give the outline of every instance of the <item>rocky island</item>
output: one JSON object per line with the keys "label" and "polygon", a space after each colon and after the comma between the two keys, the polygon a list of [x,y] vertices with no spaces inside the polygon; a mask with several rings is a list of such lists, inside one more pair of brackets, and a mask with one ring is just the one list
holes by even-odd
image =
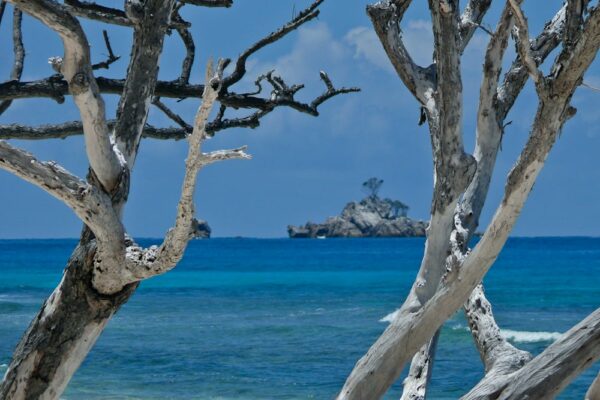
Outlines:
{"label": "rocky island", "polygon": [[368,196],[359,202],[351,202],[346,205],[339,216],[330,217],[324,223],[313,223],[309,222],[303,226],[288,226],[288,233],[290,238],[316,238],[339,237],[421,237],[426,235],[427,221],[415,220],[407,217],[408,206],[398,200],[384,199],[379,198],[378,191],[384,180],[372,178],[363,183],[363,188],[369,191]]}
{"label": "rocky island", "polygon": [[192,234],[193,238],[198,239],[206,239],[210,238],[211,233],[211,229],[207,221],[203,220],[198,220],[194,218],[192,222]]}

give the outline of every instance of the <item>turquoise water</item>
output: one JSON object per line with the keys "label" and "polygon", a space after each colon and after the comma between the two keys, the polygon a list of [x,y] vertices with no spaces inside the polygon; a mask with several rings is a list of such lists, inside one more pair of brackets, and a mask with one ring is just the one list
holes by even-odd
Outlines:
{"label": "turquoise water", "polygon": [[[72,381],[63,397],[68,400],[81,399],[331,399],[341,387],[352,366],[387,325],[380,320],[400,305],[415,276],[423,250],[423,239],[347,239],[303,240],[213,239],[192,242],[183,261],[174,271],[143,283],[133,299],[117,314]],[[517,346],[538,354],[558,335],[600,306],[600,238],[525,238],[510,240],[485,282],[498,321]],[[0,373],[4,373],[14,346],[46,296],[60,280],[61,272],[76,242],[72,240],[0,241]],[[430,399],[456,399],[482,377],[482,366],[462,316],[457,314],[446,324],[441,337],[430,392]],[[598,364],[586,372],[563,393],[562,399],[581,399],[598,370]],[[396,385],[386,398],[399,398],[400,386]]]}

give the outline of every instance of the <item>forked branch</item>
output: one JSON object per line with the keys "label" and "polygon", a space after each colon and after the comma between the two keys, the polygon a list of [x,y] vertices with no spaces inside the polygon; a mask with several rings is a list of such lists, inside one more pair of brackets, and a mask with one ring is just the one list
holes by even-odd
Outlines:
{"label": "forked branch", "polygon": [[64,45],[65,55],[63,59],[57,59],[56,66],[68,83],[70,91],[79,110],[83,124],[87,155],[92,169],[101,183],[107,191],[111,191],[116,185],[123,168],[120,157],[115,150],[110,141],[105,118],[104,104],[92,72],[89,47],[86,36],[77,20],[61,5],[51,0],[9,0],[17,7],[38,19],[60,35]]}

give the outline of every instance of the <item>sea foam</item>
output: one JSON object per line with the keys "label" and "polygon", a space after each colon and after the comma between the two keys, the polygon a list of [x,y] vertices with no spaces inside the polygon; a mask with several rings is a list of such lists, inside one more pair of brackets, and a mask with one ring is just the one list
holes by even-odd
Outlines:
{"label": "sea foam", "polygon": [[399,311],[397,310],[393,312],[380,319],[379,322],[384,322],[391,323],[396,316]]}
{"label": "sea foam", "polygon": [[[519,331],[506,329],[501,330],[501,335],[506,339],[514,342],[521,343],[551,342],[556,340],[561,337],[562,333],[558,332],[532,331]],[[378,320],[381,322],[391,323],[399,311],[395,311]],[[450,328],[453,330],[463,330],[468,332],[469,328],[461,324],[455,324]]]}
{"label": "sea foam", "polygon": [[554,341],[561,337],[562,334],[558,332],[548,332],[540,331],[542,332],[525,331],[505,330],[501,330],[501,334],[505,339],[510,340],[515,342],[526,343],[545,342],[549,342]]}

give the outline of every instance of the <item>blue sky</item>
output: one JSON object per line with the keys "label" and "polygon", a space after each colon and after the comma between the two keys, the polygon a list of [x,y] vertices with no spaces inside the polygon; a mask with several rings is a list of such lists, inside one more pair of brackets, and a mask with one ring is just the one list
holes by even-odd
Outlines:
{"label": "blue sky", "polygon": [[[322,89],[318,70],[326,70],[336,85],[359,86],[363,92],[335,98],[323,106],[319,118],[279,109],[263,120],[258,130],[238,129],[223,131],[204,145],[208,150],[248,145],[252,161],[231,161],[212,165],[200,173],[196,200],[198,217],[208,220],[216,236],[284,237],[287,225],[322,220],[339,212],[348,201],[361,199],[361,182],[374,175],[385,180],[381,195],[402,200],[411,207],[409,216],[427,219],[432,192],[432,162],[427,128],[417,126],[419,107],[392,70],[363,10],[368,0],[326,0],[319,18],[251,58],[249,76],[240,86],[249,85],[257,75],[274,68],[290,83],[304,82],[307,88],[297,96],[308,100]],[[599,93],[582,87],[572,101],[579,114],[566,125],[512,234],[520,236],[600,235],[600,170]],[[294,12],[310,4],[307,0],[237,0],[231,9],[183,8],[183,17],[192,22],[198,57],[191,79],[200,82],[208,56],[234,58],[241,50],[288,20]],[[133,175],[130,200],[125,213],[125,223],[130,234],[139,237],[161,237],[173,222],[183,171],[186,143],[146,140],[142,144]],[[76,237],[82,226],[70,210],[44,192],[0,170],[0,238]],[[507,120],[514,121],[507,129],[482,223],[488,222],[502,196],[504,180],[526,140],[537,102],[529,84]],[[63,54],[57,35],[26,16],[24,36],[27,53],[24,81],[52,74],[47,58]],[[471,152],[474,144],[474,125],[482,57],[488,37],[479,30],[463,57],[465,146]],[[16,122],[34,125],[79,119],[77,111],[69,98],[62,106],[47,100],[21,100],[0,118],[0,124]],[[83,177],[87,167],[82,137],[40,142],[13,142],[45,160],[54,160]],[[431,31],[425,1],[418,1],[410,8],[403,25],[405,42],[419,63],[428,64],[431,57]],[[128,29],[110,27],[109,31],[115,52],[125,57],[107,71],[99,71],[98,76],[123,77],[132,34]],[[167,39],[160,69],[161,80],[177,78],[184,49],[175,35]],[[531,1],[525,2],[533,35],[537,32],[560,6],[561,0]],[[94,62],[104,59],[105,52],[101,39],[102,24],[84,23],[92,48]],[[4,54],[12,54],[8,13],[0,28],[0,47]],[[191,99],[174,106],[191,123],[199,101]],[[600,64],[595,62],[584,81],[600,87]],[[161,127],[171,124],[158,110],[151,110],[150,122]],[[494,27],[502,2],[496,1],[484,24]],[[114,115],[117,96],[105,96],[109,116]],[[0,63],[0,77],[9,76],[10,62]],[[507,63],[515,56],[511,47]]]}

